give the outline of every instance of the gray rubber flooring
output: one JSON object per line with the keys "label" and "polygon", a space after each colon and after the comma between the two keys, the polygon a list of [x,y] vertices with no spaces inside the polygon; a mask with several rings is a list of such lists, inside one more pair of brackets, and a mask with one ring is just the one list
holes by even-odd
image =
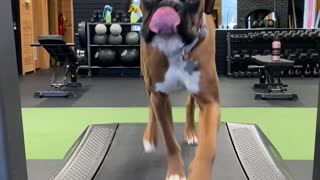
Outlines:
{"label": "gray rubber flooring", "polygon": [[[148,99],[145,92],[143,79],[139,78],[109,78],[95,77],[91,78],[83,77],[79,78],[83,86],[81,89],[76,91],[77,97],[63,98],[38,99],[33,97],[34,92],[38,90],[50,90],[50,73],[47,71],[39,71],[37,72],[20,78],[21,99],[22,107],[146,107],[148,104]],[[288,85],[289,92],[293,92],[298,94],[299,98],[297,101],[270,101],[254,100],[254,96],[256,92],[252,87],[259,80],[254,78],[240,79],[236,79],[220,76],[220,85],[221,105],[224,107],[316,107],[318,94],[319,79],[315,78],[287,78],[282,80]],[[180,107],[185,105],[187,93],[178,93],[171,96],[173,106]]]}

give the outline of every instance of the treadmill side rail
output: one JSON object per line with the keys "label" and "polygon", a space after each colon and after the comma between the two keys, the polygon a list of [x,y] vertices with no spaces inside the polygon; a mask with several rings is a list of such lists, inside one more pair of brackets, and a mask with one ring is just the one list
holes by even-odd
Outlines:
{"label": "treadmill side rail", "polygon": [[57,172],[50,180],[66,180],[70,179],[83,180],[89,180],[93,179],[95,175],[110,147],[117,130],[119,124],[114,124],[112,125],[93,125],[88,127],[75,144],[73,148],[73,152],[69,152],[70,156],[68,156],[61,168]]}
{"label": "treadmill side rail", "polygon": [[236,152],[240,162],[249,180],[291,180],[293,179],[289,173],[288,169],[284,163],[279,153],[263,133],[256,125],[251,125],[227,123],[230,135]]}

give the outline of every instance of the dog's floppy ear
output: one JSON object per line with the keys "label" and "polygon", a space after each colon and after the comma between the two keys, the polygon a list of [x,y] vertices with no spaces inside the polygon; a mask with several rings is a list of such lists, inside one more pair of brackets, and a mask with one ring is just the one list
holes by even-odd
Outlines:
{"label": "dog's floppy ear", "polygon": [[205,13],[208,14],[212,14],[214,8],[215,0],[205,0]]}

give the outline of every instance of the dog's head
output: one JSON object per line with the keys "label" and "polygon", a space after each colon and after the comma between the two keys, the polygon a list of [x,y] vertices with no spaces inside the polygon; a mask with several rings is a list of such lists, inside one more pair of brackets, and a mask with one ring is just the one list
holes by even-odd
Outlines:
{"label": "dog's head", "polygon": [[190,44],[199,34],[199,30],[202,24],[203,19],[203,13],[210,14],[212,13],[215,0],[142,0],[141,4],[141,8],[143,13],[143,23],[141,33],[143,38],[146,43],[149,43],[158,39],[164,40],[171,43],[166,44],[176,48],[180,45],[171,44],[179,39],[179,44]]}

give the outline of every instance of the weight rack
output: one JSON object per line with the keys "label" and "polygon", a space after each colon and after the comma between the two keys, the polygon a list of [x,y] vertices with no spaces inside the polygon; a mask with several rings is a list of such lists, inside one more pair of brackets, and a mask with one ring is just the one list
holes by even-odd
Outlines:
{"label": "weight rack", "polygon": [[[126,77],[141,76],[140,68],[139,66],[133,67],[127,67],[123,66],[119,63],[118,63],[113,66],[106,67],[98,66],[94,65],[93,61],[94,55],[97,49],[100,48],[112,48],[116,51],[120,51],[119,52],[125,48],[140,48],[140,44],[136,45],[128,45],[124,44],[118,45],[112,45],[108,44],[104,45],[99,45],[93,44],[92,40],[95,33],[93,28],[98,24],[102,24],[98,22],[93,23],[91,22],[87,22],[86,25],[86,45],[85,49],[86,49],[87,64],[85,65],[80,65],[80,69],[83,70],[87,70],[87,75],[90,77],[94,75],[95,73],[102,74],[107,76]],[[122,30],[122,35],[130,31],[132,26],[139,26],[142,24],[140,23],[116,23],[122,26],[123,32]],[[107,26],[108,30],[109,30],[111,25],[115,23],[103,23]],[[125,36],[123,36],[124,40]]]}
{"label": "weight rack", "polygon": [[[239,68],[244,69],[246,65],[246,70],[249,71],[247,67],[251,65],[256,65],[255,63],[245,64],[251,61],[242,61],[242,67],[239,67],[239,62],[235,63],[233,55],[233,51],[237,51],[241,52],[246,50],[253,51],[260,51],[260,54],[263,54],[263,51],[268,52],[264,55],[271,54],[272,50],[272,45],[273,37],[275,33],[283,35],[281,42],[282,56],[283,58],[286,50],[292,50],[298,52],[298,56],[307,56],[305,57],[298,57],[301,59],[305,59],[305,61],[298,61],[297,57],[290,59],[296,62],[294,69],[287,72],[283,72],[282,77],[287,76],[290,71],[290,78],[295,76],[295,70],[299,74],[304,75],[303,73],[309,65],[313,68],[317,67],[317,71],[319,71],[320,58],[312,59],[308,59],[311,53],[317,54],[319,58],[320,50],[320,30],[312,29],[260,29],[256,30],[235,30],[228,32],[226,37],[227,41],[227,75],[231,78],[234,74],[234,72],[239,72]],[[253,35],[260,33],[264,31],[264,36],[258,36],[253,39]],[[290,34],[290,38],[288,37],[283,37],[287,34]],[[251,53],[249,53],[250,57],[251,59]],[[309,52],[310,49],[314,49]],[[304,77],[310,77],[309,75]]]}

